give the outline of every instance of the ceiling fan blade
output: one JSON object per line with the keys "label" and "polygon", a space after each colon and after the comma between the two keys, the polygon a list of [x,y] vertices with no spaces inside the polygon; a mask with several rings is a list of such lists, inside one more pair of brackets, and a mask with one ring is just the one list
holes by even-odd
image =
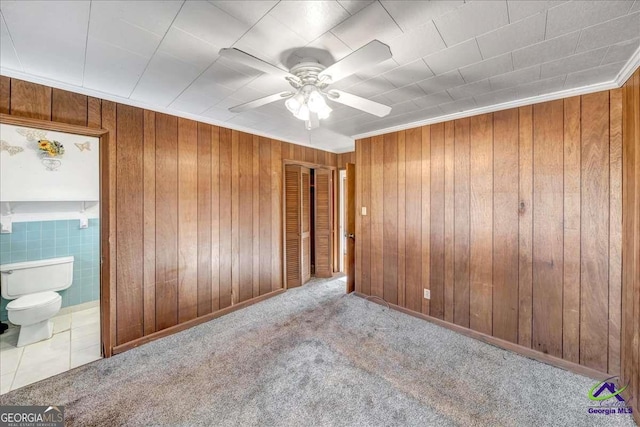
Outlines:
{"label": "ceiling fan blade", "polygon": [[298,81],[297,77],[290,73],[245,52],[235,48],[224,48],[219,51],[219,55],[228,59],[242,64],[263,72],[266,73],[284,78],[292,78]]}
{"label": "ceiling fan blade", "polygon": [[271,95],[251,101],[229,108],[229,111],[236,113],[244,112],[279,100],[288,98],[294,94],[291,92],[282,92],[275,94]]}
{"label": "ceiling fan blade", "polygon": [[391,58],[392,56],[389,46],[377,40],[374,40],[350,54],[346,57],[322,71],[319,75],[321,79],[325,76],[329,77],[331,82],[334,83],[365,68],[370,68],[379,63]]}
{"label": "ceiling fan blade", "polygon": [[392,108],[386,105],[369,100],[355,95],[338,90],[330,90],[328,93],[329,99],[344,105],[375,115],[379,117],[383,117],[387,115],[391,112]]}

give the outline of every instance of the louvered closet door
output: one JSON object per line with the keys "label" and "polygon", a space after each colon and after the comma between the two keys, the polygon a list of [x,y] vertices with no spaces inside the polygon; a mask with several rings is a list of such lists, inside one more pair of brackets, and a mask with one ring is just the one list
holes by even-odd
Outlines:
{"label": "louvered closet door", "polygon": [[303,284],[310,280],[311,274],[311,260],[310,213],[310,171],[308,168],[300,167],[301,181],[301,204],[302,208],[301,217],[301,243],[302,247],[301,262],[301,283]]}
{"label": "louvered closet door", "polygon": [[285,165],[285,221],[286,257],[286,279],[288,288],[296,287],[301,285],[301,222],[301,171],[299,166]]}
{"label": "louvered closet door", "polygon": [[331,200],[332,183],[330,170],[322,169],[316,169],[315,182],[315,271],[316,277],[332,277],[332,267],[331,236],[332,226],[331,215],[332,211]]}

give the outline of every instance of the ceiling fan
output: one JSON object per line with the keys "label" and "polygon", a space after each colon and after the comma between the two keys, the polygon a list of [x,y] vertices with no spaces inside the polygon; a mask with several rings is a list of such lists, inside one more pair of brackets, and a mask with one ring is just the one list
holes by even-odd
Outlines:
{"label": "ceiling fan", "polygon": [[219,54],[224,57],[263,72],[284,78],[295,90],[277,93],[229,108],[231,112],[239,113],[281,100],[285,100],[285,106],[295,117],[305,122],[306,129],[310,130],[319,127],[319,120],[328,118],[332,110],[326,103],[326,99],[381,117],[387,116],[391,112],[391,107],[336,89],[330,89],[330,85],[363,69],[369,68],[392,57],[389,47],[378,40],[374,40],[330,66],[326,67],[313,58],[305,58],[299,63],[287,71],[264,61],[238,49],[232,48],[225,48],[220,50]]}

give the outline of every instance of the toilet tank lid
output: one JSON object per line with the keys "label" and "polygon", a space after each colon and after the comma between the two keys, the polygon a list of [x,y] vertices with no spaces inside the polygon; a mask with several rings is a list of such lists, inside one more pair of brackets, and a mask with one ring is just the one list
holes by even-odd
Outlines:
{"label": "toilet tank lid", "polygon": [[74,262],[74,256],[68,256],[64,257],[53,258],[31,261],[13,263],[0,265],[0,272],[5,272],[11,270],[17,270],[21,269],[37,267]]}

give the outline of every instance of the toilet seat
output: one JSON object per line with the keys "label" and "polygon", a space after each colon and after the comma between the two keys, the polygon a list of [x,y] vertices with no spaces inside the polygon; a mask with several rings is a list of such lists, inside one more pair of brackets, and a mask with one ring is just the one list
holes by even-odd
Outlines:
{"label": "toilet seat", "polygon": [[44,291],[46,292],[41,292],[22,296],[8,303],[7,307],[7,311],[13,311],[13,312],[31,309],[48,305],[57,301],[57,300],[61,300],[61,295],[54,291]]}

